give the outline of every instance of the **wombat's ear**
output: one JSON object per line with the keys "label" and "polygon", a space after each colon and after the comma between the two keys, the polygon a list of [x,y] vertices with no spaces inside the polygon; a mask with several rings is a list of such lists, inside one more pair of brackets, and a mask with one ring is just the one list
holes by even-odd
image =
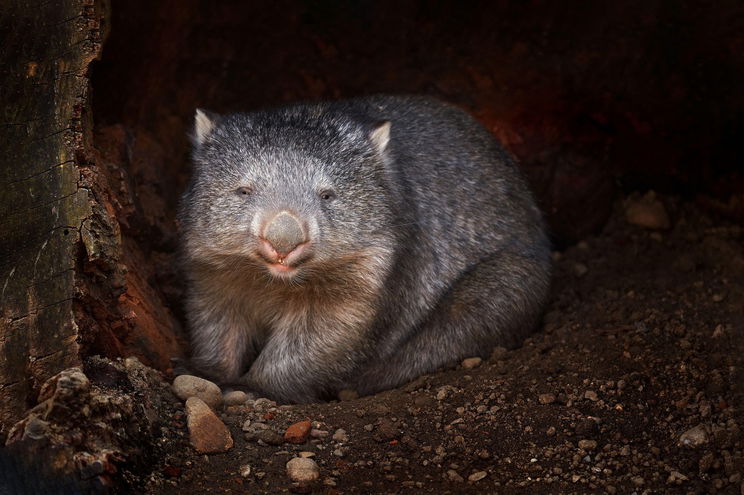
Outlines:
{"label": "wombat's ear", "polygon": [[369,138],[374,147],[379,153],[383,153],[387,148],[390,138],[390,131],[391,125],[390,121],[383,121],[375,124],[369,134]]}
{"label": "wombat's ear", "polygon": [[216,122],[219,117],[217,114],[201,109],[197,108],[195,114],[194,130],[193,133],[192,138],[194,145],[198,146],[202,145],[213,131],[215,127]]}

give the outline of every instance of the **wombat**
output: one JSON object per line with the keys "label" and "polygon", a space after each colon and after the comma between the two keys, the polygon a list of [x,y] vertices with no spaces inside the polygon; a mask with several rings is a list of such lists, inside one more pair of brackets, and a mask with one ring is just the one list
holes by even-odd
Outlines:
{"label": "wombat", "polygon": [[187,282],[186,307],[192,342],[192,366],[219,383],[237,383],[259,394],[283,402],[310,402],[334,397],[341,389],[352,389],[363,395],[397,386],[416,377],[471,356],[486,356],[496,346],[516,347],[537,323],[550,285],[550,249],[541,214],[516,164],[488,131],[458,108],[426,97],[374,96],[333,102],[296,104],[272,110],[218,116],[197,109],[193,137],[193,176],[181,203],[183,265]]}

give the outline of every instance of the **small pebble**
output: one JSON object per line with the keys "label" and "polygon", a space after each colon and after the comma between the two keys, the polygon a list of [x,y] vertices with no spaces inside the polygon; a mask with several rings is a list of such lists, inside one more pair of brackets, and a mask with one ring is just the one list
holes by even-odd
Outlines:
{"label": "small pebble", "polygon": [[235,391],[231,391],[223,395],[223,401],[226,406],[243,405],[248,398],[248,394],[242,391],[237,390]]}
{"label": "small pebble", "polygon": [[198,453],[211,453],[224,452],[230,449],[233,445],[233,440],[229,430],[206,403],[197,397],[191,397],[187,399],[185,407],[187,416],[187,424],[189,432],[189,439],[191,444]]}
{"label": "small pebble", "polygon": [[584,398],[589,400],[595,402],[599,399],[596,392],[591,390],[587,390],[584,395]]}
{"label": "small pebble", "polygon": [[597,442],[594,440],[590,440],[582,439],[584,440],[579,440],[578,444],[579,448],[580,448],[587,451],[591,451],[596,449],[597,447]]}
{"label": "small pebble", "polygon": [[471,357],[463,360],[461,364],[464,369],[473,369],[481,365],[482,361],[482,358],[478,357]]}
{"label": "small pebble", "polygon": [[329,432],[325,430],[315,429],[311,429],[310,434],[311,437],[321,439],[327,437],[329,434]]}
{"label": "small pebble", "polygon": [[333,440],[339,442],[348,442],[349,438],[345,430],[343,429],[337,429],[334,433],[332,437]]}
{"label": "small pebble", "polygon": [[542,404],[550,404],[554,402],[555,402],[556,398],[554,394],[548,393],[544,393],[546,394],[540,394],[538,397],[539,402]]}
{"label": "small pebble", "polygon": [[687,446],[694,447],[704,444],[708,442],[708,434],[705,427],[702,425],[698,425],[686,431],[681,435],[679,440],[679,444]]}
{"label": "small pebble", "polygon": [[657,199],[653,191],[650,191],[641,198],[629,199],[626,204],[625,211],[626,221],[631,224],[651,229],[668,229],[670,226],[670,221],[663,203]]}
{"label": "small pebble", "polygon": [[245,465],[240,466],[239,471],[240,475],[244,478],[246,478],[250,476],[251,472],[251,466],[247,464]]}
{"label": "small pebble", "polygon": [[478,481],[486,477],[488,472],[484,471],[479,471],[472,473],[468,478],[469,481],[474,482]]}
{"label": "small pebble", "polygon": [[179,375],[174,379],[172,388],[175,394],[181,399],[185,401],[191,397],[197,397],[213,409],[217,409],[222,403],[223,398],[220,388],[212,382],[192,375]]}
{"label": "small pebble", "polygon": [[255,439],[268,445],[274,445],[276,446],[281,445],[286,441],[283,435],[270,429],[266,429],[255,434]]}
{"label": "small pebble", "polygon": [[688,477],[681,473],[677,471],[672,471],[667,479],[667,483],[670,484],[680,484],[684,481],[688,481]]}
{"label": "small pebble", "polygon": [[359,397],[358,393],[354,390],[350,389],[345,389],[338,392],[338,399],[341,401],[349,401],[357,399]]}
{"label": "small pebble", "polygon": [[452,469],[451,469],[446,472],[447,477],[450,481],[463,482],[464,478],[456,471]]}
{"label": "small pebble", "polygon": [[287,473],[290,479],[297,482],[311,482],[316,480],[319,478],[320,474],[318,465],[312,459],[300,457],[296,457],[287,462],[286,467]]}
{"label": "small pebble", "polygon": [[347,453],[343,450],[344,449],[338,448],[333,451],[333,455],[339,457],[344,457],[346,454]]}
{"label": "small pebble", "polygon": [[307,420],[301,421],[291,425],[287,428],[284,434],[284,440],[290,443],[298,444],[306,441],[311,431],[311,422],[308,418]]}

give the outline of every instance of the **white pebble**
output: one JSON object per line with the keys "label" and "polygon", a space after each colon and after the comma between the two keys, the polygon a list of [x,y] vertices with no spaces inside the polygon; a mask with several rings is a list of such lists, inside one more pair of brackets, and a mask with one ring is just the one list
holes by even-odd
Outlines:
{"label": "white pebble", "polygon": [[220,388],[212,382],[196,376],[188,375],[180,375],[175,378],[172,388],[177,396],[184,401],[191,397],[196,397],[200,399],[213,409],[217,409],[222,404],[222,394]]}
{"label": "white pebble", "polygon": [[317,480],[319,478],[320,474],[318,465],[312,459],[300,457],[296,457],[287,462],[286,467],[288,476],[294,481],[301,482],[309,482]]}

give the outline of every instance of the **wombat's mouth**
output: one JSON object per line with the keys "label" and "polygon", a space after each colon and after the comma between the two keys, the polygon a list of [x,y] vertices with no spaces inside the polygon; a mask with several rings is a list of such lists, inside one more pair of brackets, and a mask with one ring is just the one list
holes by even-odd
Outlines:
{"label": "wombat's mouth", "polygon": [[303,263],[296,263],[292,264],[284,263],[274,263],[264,260],[265,265],[267,269],[271,276],[278,279],[282,279],[289,280],[294,278],[299,270],[299,266]]}
{"label": "wombat's mouth", "polygon": [[306,249],[306,246],[300,246],[288,255],[284,256],[273,253],[269,255],[263,250],[259,249],[256,253],[266,267],[270,274],[278,278],[291,278],[299,271],[299,267],[308,261],[312,256],[309,249]]}

